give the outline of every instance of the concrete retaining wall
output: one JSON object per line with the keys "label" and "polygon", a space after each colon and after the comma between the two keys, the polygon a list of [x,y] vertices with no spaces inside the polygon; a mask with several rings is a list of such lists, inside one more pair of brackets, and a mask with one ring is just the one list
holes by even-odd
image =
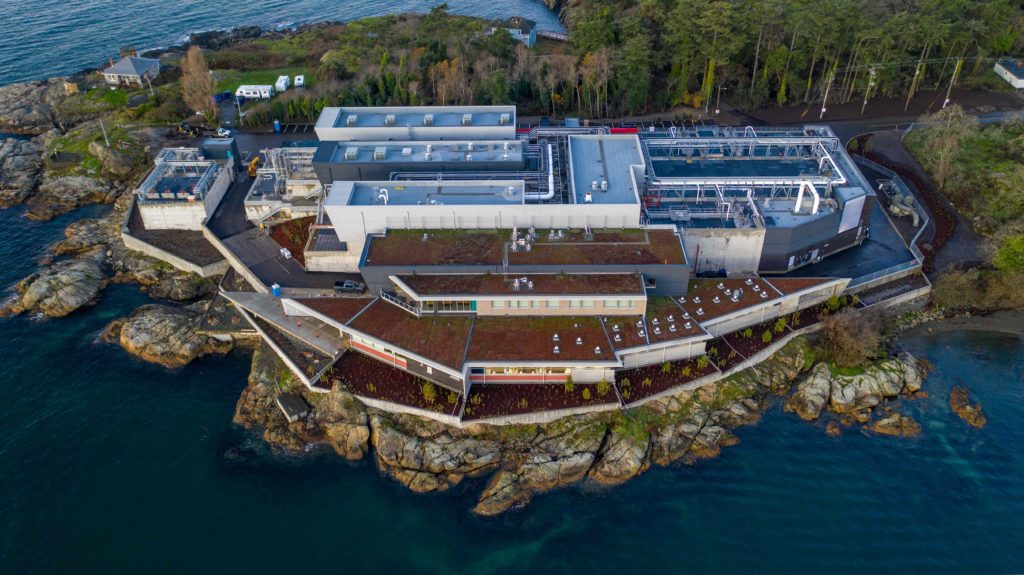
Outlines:
{"label": "concrete retaining wall", "polygon": [[209,230],[204,222],[200,228],[204,236],[225,258],[228,264],[247,281],[254,290],[265,294],[270,293],[270,289],[239,259],[232,253],[214,233]]}
{"label": "concrete retaining wall", "polygon": [[122,231],[122,240],[125,246],[129,249],[163,261],[182,271],[193,273],[205,278],[226,273],[229,268],[228,262],[223,260],[203,266],[193,263],[133,236],[126,232]]}

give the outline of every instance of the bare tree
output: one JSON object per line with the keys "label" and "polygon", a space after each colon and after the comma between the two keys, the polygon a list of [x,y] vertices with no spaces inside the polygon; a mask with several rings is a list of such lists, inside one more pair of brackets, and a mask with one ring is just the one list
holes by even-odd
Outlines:
{"label": "bare tree", "polygon": [[194,111],[202,114],[208,123],[212,123],[216,121],[218,114],[218,110],[214,102],[214,81],[205,59],[202,49],[197,46],[191,46],[185,56],[181,61],[182,77],[182,92],[185,103]]}
{"label": "bare tree", "polygon": [[921,118],[921,123],[926,125],[925,132],[925,144],[930,153],[931,161],[934,165],[935,180],[940,190],[945,191],[947,181],[953,166],[953,158],[959,150],[962,142],[977,131],[977,118],[969,115],[958,105],[952,105],[935,113]]}

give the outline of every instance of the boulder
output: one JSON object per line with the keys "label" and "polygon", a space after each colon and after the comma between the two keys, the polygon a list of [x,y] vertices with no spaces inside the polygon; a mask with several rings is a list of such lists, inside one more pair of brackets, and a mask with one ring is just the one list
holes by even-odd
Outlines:
{"label": "boulder", "polygon": [[368,452],[370,433],[368,416],[365,407],[355,397],[348,393],[340,386],[336,386],[333,390],[316,403],[314,417],[317,424],[325,435],[327,443],[342,457],[349,460],[359,460]]}
{"label": "boulder", "polygon": [[202,356],[213,353],[225,353],[232,348],[231,342],[222,342],[205,335],[201,335],[196,332],[198,315],[195,311],[181,307],[172,307],[160,304],[150,304],[138,308],[127,318],[114,325],[113,331],[117,333],[117,340],[124,349],[138,358],[170,368],[181,367]]}
{"label": "boulder", "polygon": [[877,406],[882,400],[916,392],[920,389],[922,379],[914,357],[903,353],[900,357],[881,361],[867,367],[862,374],[850,376],[833,376],[832,381],[829,406],[832,411],[842,414],[855,414]]}
{"label": "boulder", "polygon": [[49,317],[64,317],[84,305],[94,303],[107,282],[103,269],[103,255],[101,250],[94,250],[75,259],[60,262],[42,271],[33,274],[23,280],[16,286],[17,296],[8,306],[5,311],[12,313],[39,312]]}
{"label": "boulder", "polygon": [[949,404],[953,412],[972,427],[981,428],[987,424],[987,419],[984,414],[980,403],[970,404],[969,391],[964,386],[955,386],[950,393]]}
{"label": "boulder", "polygon": [[829,399],[831,387],[831,375],[826,364],[822,363],[815,366],[809,374],[797,385],[796,389],[786,402],[784,408],[785,412],[796,412],[798,416],[807,421],[815,420],[819,417]]}
{"label": "boulder", "polygon": [[89,153],[96,157],[99,161],[104,171],[115,176],[121,177],[130,175],[133,170],[131,159],[121,152],[112,149],[97,141],[94,141],[89,144],[88,149]]}
{"label": "boulder", "polygon": [[650,437],[645,433],[628,433],[616,428],[609,436],[597,462],[590,471],[589,476],[598,483],[606,485],[616,485],[626,482],[646,470],[650,465],[647,455],[650,444]]}
{"label": "boulder", "polygon": [[217,285],[215,280],[180,270],[163,261],[132,251],[117,249],[113,266],[115,271],[114,282],[132,282],[140,284],[151,296],[179,301],[188,301],[216,293]]}
{"label": "boulder", "polygon": [[38,142],[13,138],[0,139],[0,207],[4,208],[22,203],[36,191],[43,163],[43,148]]}
{"label": "boulder", "polygon": [[921,427],[919,423],[907,416],[897,413],[893,414],[873,422],[870,426],[871,431],[879,434],[898,437],[915,437],[921,434]]}
{"label": "boulder", "polygon": [[119,189],[112,187],[109,183],[84,176],[65,176],[45,181],[39,186],[39,190],[28,202],[28,216],[34,219],[45,221],[74,210],[85,205],[99,203],[112,203],[120,193]]}
{"label": "boulder", "polygon": [[95,219],[83,219],[71,223],[64,231],[65,239],[58,243],[54,248],[55,255],[77,254],[106,244],[110,240],[101,222]]}

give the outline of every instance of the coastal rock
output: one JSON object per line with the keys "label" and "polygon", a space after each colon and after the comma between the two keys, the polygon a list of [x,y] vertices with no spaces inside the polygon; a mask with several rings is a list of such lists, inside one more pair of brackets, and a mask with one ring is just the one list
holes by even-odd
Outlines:
{"label": "coastal rock", "polygon": [[949,404],[954,413],[971,426],[977,428],[983,428],[987,423],[987,419],[984,414],[980,403],[970,404],[969,391],[964,386],[955,386],[950,393]]}
{"label": "coastal rock", "polygon": [[832,378],[829,407],[832,411],[842,414],[854,414],[861,413],[878,405],[882,399],[896,397],[903,394],[912,394],[920,389],[922,379],[915,360],[910,354],[902,354],[899,358],[884,360],[867,367],[862,374],[850,376],[836,376]]}
{"label": "coastal rock", "polygon": [[815,366],[812,370],[797,386],[795,391],[788,399],[784,407],[785,412],[796,412],[798,416],[807,421],[815,420],[819,417],[829,399],[832,385],[828,366],[823,363]]}
{"label": "coastal rock", "polygon": [[378,465],[381,470],[416,492],[443,491],[458,483],[466,476],[476,476],[495,467],[500,460],[501,447],[497,442],[471,437],[455,429],[444,431],[434,436],[422,437],[416,433],[407,431],[401,424],[383,414],[378,413],[371,416],[372,444],[376,452]]}
{"label": "coastal rock", "polygon": [[365,407],[353,396],[343,390],[341,386],[337,386],[320,401],[315,402],[316,406],[314,413],[315,420],[325,436],[328,444],[342,457],[349,460],[357,460],[365,456],[369,449],[370,431],[368,417]]}
{"label": "coastal rock", "polygon": [[266,343],[262,343],[255,348],[247,386],[243,391],[237,403],[233,422],[248,429],[259,428],[263,430],[263,439],[273,447],[291,453],[300,453],[309,442],[305,426],[300,422],[290,426],[276,405],[275,399],[281,388],[291,389],[295,388],[294,378],[275,353]]}
{"label": "coastal rock", "polygon": [[617,428],[610,434],[597,462],[590,471],[590,478],[603,485],[616,485],[626,482],[646,470],[651,465],[647,455],[650,444],[650,437],[644,433],[629,433]]}
{"label": "coastal rock", "polygon": [[84,176],[66,176],[44,181],[39,187],[38,192],[28,202],[28,210],[27,215],[31,218],[44,221],[72,211],[82,206],[97,203],[112,203],[120,193],[119,189],[112,187],[109,183]]}
{"label": "coastal rock", "polygon": [[35,192],[43,164],[43,147],[34,141],[11,138],[0,139],[0,207],[5,208],[22,203]]}
{"label": "coastal rock", "polygon": [[64,317],[84,305],[94,303],[107,282],[103,269],[103,253],[99,250],[95,250],[78,258],[58,263],[42,271],[33,274],[21,281],[16,287],[18,295],[5,311],[16,314],[32,311],[37,311],[49,317]]}
{"label": "coastal rock", "polygon": [[879,434],[898,437],[915,437],[921,434],[921,427],[919,423],[907,416],[897,413],[895,413],[884,418],[874,421],[870,427],[871,431]]}
{"label": "coastal rock", "polygon": [[95,219],[84,219],[73,222],[64,230],[65,238],[54,247],[55,255],[77,254],[105,244],[108,238],[106,237],[100,221]]}
{"label": "coastal rock", "polygon": [[179,270],[169,264],[134,251],[118,249],[113,266],[115,271],[114,282],[131,282],[140,284],[146,292],[155,297],[180,301],[188,301],[215,293],[217,289],[217,278],[206,278]]}
{"label": "coastal rock", "polygon": [[38,134],[50,130],[57,123],[55,109],[63,95],[62,79],[54,78],[47,81],[18,83],[0,87],[0,131],[4,131],[23,134]]}
{"label": "coastal rock", "polygon": [[210,337],[196,333],[197,313],[187,308],[172,307],[159,304],[150,304],[138,308],[126,319],[120,325],[118,341],[125,350],[140,359],[172,368],[184,366],[196,358],[213,353],[225,353],[232,348],[232,343],[219,341]]}

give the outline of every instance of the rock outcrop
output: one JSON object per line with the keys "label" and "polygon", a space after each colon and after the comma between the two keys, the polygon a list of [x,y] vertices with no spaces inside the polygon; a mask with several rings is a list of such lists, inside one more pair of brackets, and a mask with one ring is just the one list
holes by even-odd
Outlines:
{"label": "rock outcrop", "polygon": [[0,131],[24,134],[38,134],[46,132],[54,127],[57,122],[57,109],[64,96],[63,79],[55,78],[46,81],[18,83],[0,87]]}
{"label": "rock outcrop", "polygon": [[96,157],[104,171],[115,176],[122,177],[128,176],[132,173],[133,169],[131,158],[120,152],[111,149],[97,141],[89,143],[88,149],[89,153]]}
{"label": "rock outcrop", "polygon": [[870,426],[871,431],[879,434],[898,437],[915,437],[921,434],[921,427],[919,423],[907,416],[898,413],[894,413],[883,418],[873,421]]}
{"label": "rock outcrop", "polygon": [[[730,429],[759,421],[767,397],[786,393],[792,381],[805,370],[806,342],[799,338],[761,365],[694,391],[682,391],[628,411],[572,416],[544,424],[501,426],[478,424],[458,428],[415,416],[387,413],[368,407],[340,388],[326,394],[314,393],[304,387],[264,344],[255,351],[249,385],[237,403],[235,422],[245,427],[262,429],[264,439],[284,452],[302,454],[315,444],[328,446],[347,459],[357,459],[372,451],[379,470],[415,492],[444,492],[467,478],[493,473],[473,510],[480,515],[494,515],[528,503],[536,494],[585,481],[611,486],[627,481],[654,465],[668,465],[678,461],[689,463],[718,454],[721,448],[739,442]],[[306,420],[289,424],[275,405],[274,397],[281,392],[300,393],[313,408]]]}
{"label": "rock outcrop", "polygon": [[29,276],[16,285],[17,295],[4,311],[11,313],[39,312],[49,317],[63,317],[85,305],[95,303],[100,292],[106,285],[107,281],[103,268],[104,257],[101,250],[94,250],[75,259],[61,262]]}
{"label": "rock outcrop", "polygon": [[43,146],[34,141],[14,138],[0,139],[0,207],[5,208],[22,203],[34,193],[38,184],[43,164]]}
{"label": "rock outcrop", "polygon": [[987,424],[987,419],[984,414],[980,403],[970,404],[969,391],[964,386],[955,386],[950,393],[949,404],[953,412],[972,427],[981,428]]}
{"label": "rock outcrop", "polygon": [[916,360],[910,354],[904,353],[896,358],[880,361],[866,367],[863,372],[855,375],[833,375],[827,364],[818,364],[797,386],[795,391],[786,402],[785,410],[797,413],[803,420],[816,420],[826,407],[830,411],[863,422],[870,420],[872,410],[884,399],[913,394],[921,389],[922,376]]}
{"label": "rock outcrop", "polygon": [[39,187],[38,192],[27,202],[28,208],[27,215],[31,218],[44,221],[72,211],[82,206],[97,203],[112,203],[120,193],[120,189],[107,182],[84,176],[65,176],[44,181]]}
{"label": "rock outcrop", "polygon": [[184,307],[174,307],[158,304],[150,304],[138,308],[127,318],[115,321],[107,329],[108,339],[115,340],[127,351],[140,359],[172,368],[184,366],[199,357],[213,353],[225,353],[232,348],[232,344],[214,339],[208,336],[197,333],[198,310]]}

